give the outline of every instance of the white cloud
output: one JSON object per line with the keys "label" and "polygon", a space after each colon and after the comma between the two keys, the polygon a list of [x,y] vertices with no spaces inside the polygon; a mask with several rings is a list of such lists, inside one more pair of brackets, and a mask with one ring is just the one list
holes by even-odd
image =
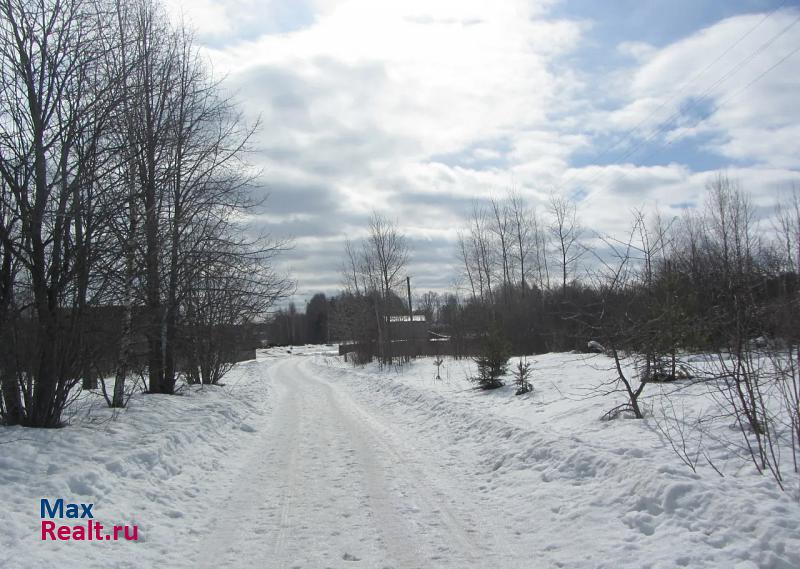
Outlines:
{"label": "white cloud", "polygon": [[797,125],[800,120],[800,108],[795,101],[800,90],[800,55],[796,54],[771,71],[770,67],[799,47],[800,25],[796,23],[800,13],[796,10],[783,10],[766,19],[760,14],[738,16],[721,21],[658,51],[633,73],[631,81],[622,87],[627,90],[627,104],[610,114],[609,124],[617,128],[630,128],[645,123],[639,132],[644,139],[666,125],[664,136],[654,137],[659,141],[704,135],[712,138],[705,148],[730,159],[754,161],[770,167],[800,167],[800,139]]}
{"label": "white cloud", "polygon": [[218,37],[232,33],[234,29],[232,13],[238,12],[236,3],[224,3],[212,0],[164,0],[164,4],[170,17],[177,21],[183,19],[202,37]]}
{"label": "white cloud", "polygon": [[[416,266],[422,288],[445,283],[441,273],[454,259],[454,235],[472,201],[515,186],[537,204],[553,190],[592,192],[581,213],[586,224],[606,232],[625,226],[631,207],[654,203],[676,213],[687,204],[698,203],[710,171],[697,172],[679,159],[658,167],[626,164],[574,167],[576,152],[601,151],[598,134],[615,140],[645,119],[649,127],[620,146],[611,158],[645,138],[676,110],[709,95],[701,111],[718,108],[704,121],[702,112],[685,113],[657,141],[689,140],[733,163],[728,173],[765,200],[777,185],[795,177],[800,163],[800,109],[794,100],[800,89],[800,56],[794,57],[733,99],[724,100],[798,45],[796,33],[786,33],[718,86],[716,81],[799,15],[795,10],[778,11],[709,69],[694,77],[763,18],[760,14],[731,17],[661,48],[633,40],[606,47],[628,58],[606,78],[569,66],[569,57],[580,44],[591,23],[550,18],[551,2],[462,0],[379,2],[372,0],[313,0],[314,20],[292,32],[248,34],[250,39],[232,38],[243,20],[260,14],[268,21],[270,0],[237,0],[226,7],[202,2],[184,6],[207,37],[227,40],[207,43],[206,51],[217,73],[226,73],[250,117],[261,116],[263,126],[256,141],[267,187],[281,203],[263,222],[272,222],[278,232],[300,238],[291,262],[305,286],[336,288],[336,250],[344,235],[357,236],[370,209],[376,208],[395,218],[411,236],[428,247]],[[609,111],[608,101],[621,102]]]}
{"label": "white cloud", "polygon": [[[549,111],[559,106],[566,90],[574,89],[571,76],[557,77],[551,68],[552,59],[572,49],[580,39],[580,26],[567,21],[551,21],[540,17],[547,3],[534,4],[526,0],[490,4],[474,1],[382,3],[356,0],[327,6],[308,28],[284,34],[265,34],[256,39],[207,50],[216,69],[229,72],[229,85],[236,89],[251,117],[260,116],[264,125],[257,141],[262,150],[266,181],[326,185],[340,207],[319,222],[337,224],[350,233],[358,229],[342,219],[343,212],[365,215],[374,207],[396,217],[413,237],[453,237],[463,211],[451,207],[454,200],[462,206],[471,199],[507,189],[515,178],[547,171],[547,153],[557,152],[563,169],[569,145],[575,142],[547,129]],[[528,163],[519,173],[437,162],[439,156],[461,154],[468,160]],[[421,205],[411,195],[435,198]],[[502,149],[494,143],[507,140]]]}
{"label": "white cloud", "polygon": [[[359,129],[368,120],[392,137],[412,141],[418,157],[459,151],[478,138],[494,138],[529,126],[545,124],[548,109],[556,104],[562,82],[548,70],[549,58],[571,48],[578,39],[578,27],[572,23],[535,20],[529,2],[501,2],[488,7],[482,2],[426,2],[380,3],[369,0],[343,3],[308,29],[276,36],[270,35],[211,53],[218,68],[231,70],[235,78],[261,66],[281,69],[319,87],[308,107],[317,125],[335,121]],[[373,68],[384,75],[353,83],[353,77],[329,65],[321,66],[320,61],[332,61],[343,69]]]}

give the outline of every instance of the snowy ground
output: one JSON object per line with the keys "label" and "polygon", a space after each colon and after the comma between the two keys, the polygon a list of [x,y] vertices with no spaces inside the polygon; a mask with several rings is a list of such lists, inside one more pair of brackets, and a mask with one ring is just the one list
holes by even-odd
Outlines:
{"label": "snowy ground", "polygon": [[[354,368],[319,348],[306,348],[289,355],[284,349],[260,353],[258,361],[240,364],[225,380],[227,386],[186,391],[183,397],[138,395],[118,417],[86,398],[67,429],[44,431],[8,427],[0,431],[0,568],[17,569],[46,567],[83,568],[501,568],[697,567],[790,569],[800,567],[800,505],[740,461],[713,454],[724,479],[707,466],[695,473],[681,464],[650,421],[597,420],[619,397],[585,398],[585,389],[605,378],[602,359],[569,354],[535,356],[534,393],[515,398],[512,387],[479,393],[464,379],[471,371],[464,362],[446,361],[438,382],[430,359],[419,360],[400,369]],[[59,497],[71,502],[93,502],[97,521],[139,525],[140,542],[42,542],[39,499]]]}

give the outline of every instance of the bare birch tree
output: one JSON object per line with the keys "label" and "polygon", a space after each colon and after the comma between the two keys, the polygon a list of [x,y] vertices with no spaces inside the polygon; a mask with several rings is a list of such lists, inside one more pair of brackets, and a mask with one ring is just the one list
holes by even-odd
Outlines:
{"label": "bare birch tree", "polygon": [[[19,240],[6,242],[26,274],[33,303],[35,355],[25,375],[33,385],[25,391],[25,423],[34,426],[57,427],[70,390],[85,369],[83,365],[81,315],[85,307],[91,231],[87,200],[93,187],[99,142],[106,127],[112,104],[108,96],[108,79],[99,68],[105,48],[102,5],[83,0],[3,0],[0,4],[0,107],[3,129],[0,139],[0,174],[8,191],[3,195],[12,201],[21,221]],[[68,322],[64,323],[64,308],[69,310]]]}
{"label": "bare birch tree", "polygon": [[549,210],[551,217],[550,233],[554,241],[557,252],[557,264],[560,269],[562,294],[566,294],[566,289],[569,277],[574,274],[577,261],[584,255],[585,250],[580,241],[582,230],[578,223],[576,207],[574,203],[567,199],[553,194],[550,199]]}
{"label": "bare birch tree", "polygon": [[502,283],[502,292],[504,300],[508,301],[508,296],[512,286],[512,249],[513,241],[512,226],[513,222],[508,204],[504,201],[500,201],[496,199],[492,198],[490,202],[491,223],[489,225],[489,231],[494,237],[496,244],[493,248],[498,251],[500,264]]}
{"label": "bare birch tree", "polygon": [[528,274],[531,269],[529,262],[534,245],[533,233],[535,229],[532,212],[518,192],[514,191],[509,193],[508,204],[512,230],[512,237],[514,244],[514,253],[516,260],[519,264],[519,273],[521,293],[522,297],[526,296]]}

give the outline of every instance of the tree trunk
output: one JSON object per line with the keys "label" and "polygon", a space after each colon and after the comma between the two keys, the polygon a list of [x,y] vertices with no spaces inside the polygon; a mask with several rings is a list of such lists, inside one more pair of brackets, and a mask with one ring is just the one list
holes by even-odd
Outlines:
{"label": "tree trunk", "polygon": [[[60,410],[54,408],[57,384],[56,358],[57,332],[56,299],[47,282],[47,248],[42,237],[43,219],[49,196],[46,167],[46,152],[44,146],[41,120],[39,114],[38,101],[34,101],[32,112],[34,123],[34,170],[35,202],[29,216],[29,229],[32,253],[30,272],[35,311],[38,325],[38,368],[35,374],[35,383],[33,391],[33,404],[27,418],[28,425],[38,427],[57,427],[60,420]],[[51,251],[53,266],[57,267],[58,240],[54,238]]]}
{"label": "tree trunk", "polygon": [[10,250],[6,248],[3,252],[2,275],[2,281],[0,281],[0,345],[4,346],[4,352],[0,360],[0,393],[2,397],[5,424],[10,425],[20,424],[24,418],[24,410],[22,404],[20,388],[17,378],[16,362],[13,336],[14,324],[9,316],[14,278],[12,272],[12,255]]}
{"label": "tree trunk", "polygon": [[137,222],[133,180],[129,180],[130,187],[129,200],[129,233],[126,245],[124,300],[123,322],[120,349],[115,377],[115,381],[111,406],[117,408],[125,407],[124,386],[131,365],[133,346],[133,306],[134,302],[133,291]]}
{"label": "tree trunk", "polygon": [[[147,181],[145,185],[145,231],[146,249],[145,258],[148,359],[149,393],[166,393],[163,380],[164,362],[162,340],[162,310],[160,294],[160,273],[157,205],[156,201],[155,172],[155,156],[148,156]],[[148,149],[151,155],[154,149]]]}

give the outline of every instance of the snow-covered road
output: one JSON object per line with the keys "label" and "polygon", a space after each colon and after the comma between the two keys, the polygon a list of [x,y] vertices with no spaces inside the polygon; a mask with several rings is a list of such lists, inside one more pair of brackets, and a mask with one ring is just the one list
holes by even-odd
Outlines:
{"label": "snow-covered road", "polygon": [[[432,360],[422,358],[398,368],[369,365],[357,369],[332,354],[332,348],[308,346],[289,353],[279,349],[260,351],[258,360],[238,364],[220,387],[187,387],[180,396],[136,395],[120,414],[104,407],[98,394],[84,394],[72,410],[72,424],[60,430],[0,428],[0,569],[37,569],[56,565],[62,569],[336,569],[493,568],[662,569],[675,568],[796,569],[800,564],[800,505],[734,457],[718,462],[727,476],[700,465],[695,473],[683,466],[649,421],[599,421],[616,396],[589,399],[571,396],[604,379],[602,358],[570,354],[537,355],[534,393],[516,398],[512,385],[487,393],[472,388],[470,361],[448,360],[442,368],[443,381],[434,380]],[[39,505],[42,498],[93,504],[97,521],[138,525],[140,541],[43,541]],[[689,405],[698,398],[687,392]],[[70,526],[81,520],[60,520]]]}
{"label": "snow-covered road", "polygon": [[225,500],[223,514],[217,520],[219,529],[202,541],[197,564],[212,569],[220,567],[273,567],[278,568],[347,566],[413,568],[510,566],[496,563],[497,545],[484,528],[486,512],[477,520],[470,516],[480,511],[438,461],[409,446],[377,412],[355,402],[343,386],[329,382],[315,374],[306,357],[284,358],[266,369],[272,383],[274,413],[250,451],[251,455],[235,478],[238,482]]}

